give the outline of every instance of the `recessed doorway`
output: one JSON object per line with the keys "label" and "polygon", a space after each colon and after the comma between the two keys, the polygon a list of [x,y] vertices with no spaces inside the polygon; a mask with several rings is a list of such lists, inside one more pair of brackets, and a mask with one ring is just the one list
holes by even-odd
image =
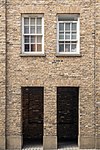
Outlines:
{"label": "recessed doorway", "polygon": [[34,145],[39,145],[43,144],[43,106],[44,92],[44,88],[42,87],[22,87],[22,125],[23,141],[23,147],[28,146],[26,145],[31,145],[36,146]]}
{"label": "recessed doorway", "polygon": [[78,106],[79,92],[79,88],[77,87],[58,87],[57,90],[57,136],[58,144],[58,148],[65,144],[66,145],[71,145],[69,144],[73,145],[72,144],[78,145]]}

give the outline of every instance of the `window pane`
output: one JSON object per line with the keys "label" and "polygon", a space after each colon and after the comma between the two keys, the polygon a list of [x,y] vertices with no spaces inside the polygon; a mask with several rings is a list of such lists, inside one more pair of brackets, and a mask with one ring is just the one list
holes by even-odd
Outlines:
{"label": "window pane", "polygon": [[64,52],[64,44],[59,44],[59,52]]}
{"label": "window pane", "polygon": [[35,36],[31,36],[31,43],[35,43]]}
{"label": "window pane", "polygon": [[35,25],[35,18],[31,18],[30,20],[30,24],[33,25]]}
{"label": "window pane", "polygon": [[42,23],[42,18],[37,18],[37,25],[41,25]]}
{"label": "window pane", "polygon": [[76,33],[72,33],[71,35],[71,39],[76,39]]}
{"label": "window pane", "polygon": [[25,44],[24,47],[25,52],[29,52],[29,44]]}
{"label": "window pane", "polygon": [[37,43],[42,43],[42,36],[37,36]]}
{"label": "window pane", "polygon": [[31,51],[34,52],[35,51],[35,47],[36,45],[35,44],[31,44]]}
{"label": "window pane", "polygon": [[29,26],[24,26],[24,32],[25,34],[29,33]]}
{"label": "window pane", "polygon": [[24,25],[29,25],[29,18],[24,18]]}
{"label": "window pane", "polygon": [[31,34],[35,33],[35,26],[31,26],[30,28],[30,32]]}
{"label": "window pane", "polygon": [[67,39],[65,40],[70,39],[70,32],[66,32],[68,33],[65,33],[65,39]]}
{"label": "window pane", "polygon": [[60,34],[62,33],[59,34],[59,39],[64,39],[64,33]]}
{"label": "window pane", "polygon": [[65,47],[65,52],[70,52],[70,44],[66,44]]}
{"label": "window pane", "polygon": [[64,23],[59,23],[59,31],[64,31]]}
{"label": "window pane", "polygon": [[41,44],[37,44],[37,51],[42,51],[42,45]]}
{"label": "window pane", "polygon": [[39,34],[43,33],[41,31],[41,26],[37,26],[37,33]]}
{"label": "window pane", "polygon": [[76,44],[71,44],[71,52],[76,52]]}
{"label": "window pane", "polygon": [[77,28],[77,24],[76,23],[72,23],[72,30],[75,30],[76,32]]}
{"label": "window pane", "polygon": [[25,36],[24,39],[24,43],[29,43],[29,36]]}
{"label": "window pane", "polygon": [[66,23],[65,26],[65,30],[71,31],[70,30],[70,23]]}

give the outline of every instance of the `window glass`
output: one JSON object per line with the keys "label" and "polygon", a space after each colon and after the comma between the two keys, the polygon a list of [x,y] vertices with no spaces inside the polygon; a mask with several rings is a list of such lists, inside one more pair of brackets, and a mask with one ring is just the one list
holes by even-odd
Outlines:
{"label": "window glass", "polygon": [[70,31],[70,23],[66,23],[65,25],[65,29],[66,31]]}
{"label": "window glass", "polygon": [[71,52],[76,52],[76,44],[71,44]]}
{"label": "window glass", "polygon": [[64,52],[64,45],[65,44],[61,43],[59,45],[59,52]]}
{"label": "window glass", "polygon": [[60,33],[62,31],[64,31],[64,23],[60,23],[59,25],[59,29]]}
{"label": "window glass", "polygon": [[76,33],[73,33],[72,31],[71,38],[72,39],[76,39]]}
{"label": "window glass", "polygon": [[60,41],[62,39],[64,39],[64,33],[60,33],[59,36]]}
{"label": "window glass", "polygon": [[29,18],[24,18],[24,25],[29,25]]}
{"label": "window glass", "polygon": [[35,52],[35,49],[36,45],[35,44],[31,44],[31,51],[34,52]]}
{"label": "window glass", "polygon": [[25,26],[24,28],[24,32],[25,34],[29,33],[29,26]]}
{"label": "window glass", "polygon": [[37,18],[37,25],[42,25],[42,19],[41,18]]}
{"label": "window glass", "polygon": [[35,36],[31,36],[31,43],[35,43]]}
{"label": "window glass", "polygon": [[30,24],[33,25],[35,25],[35,18],[31,18],[30,20]]}
{"label": "window glass", "polygon": [[72,31],[76,31],[77,29],[77,24],[76,23],[72,23],[72,24],[71,28],[72,26]]}
{"label": "window glass", "polygon": [[42,45],[41,44],[37,44],[37,51],[41,51],[42,49]]}
{"label": "window glass", "polygon": [[70,52],[70,43],[66,43],[68,44],[65,44],[65,52]]}
{"label": "window glass", "polygon": [[31,26],[30,29],[30,33],[35,33],[35,26]]}
{"label": "window glass", "polygon": [[68,40],[70,39],[70,32],[66,32],[65,35],[65,39]]}
{"label": "window glass", "polygon": [[41,26],[37,26],[37,34],[41,34],[42,31],[40,30],[42,29]]}
{"label": "window glass", "polygon": [[25,44],[25,52],[28,52],[29,50],[29,44]]}
{"label": "window glass", "polygon": [[24,43],[29,43],[29,36],[25,36],[24,39]]}
{"label": "window glass", "polygon": [[37,38],[37,43],[42,43],[42,38],[43,37],[39,36]]}

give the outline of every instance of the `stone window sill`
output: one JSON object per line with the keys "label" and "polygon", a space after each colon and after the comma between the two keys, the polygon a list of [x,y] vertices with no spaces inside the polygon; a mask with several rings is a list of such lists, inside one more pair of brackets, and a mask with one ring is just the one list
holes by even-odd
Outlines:
{"label": "stone window sill", "polygon": [[19,55],[22,57],[45,57],[47,55],[45,54],[32,54],[30,53],[31,54],[26,53],[28,54],[22,53]]}
{"label": "stone window sill", "polygon": [[82,54],[56,54],[57,57],[63,57],[61,56],[66,57],[82,57]]}

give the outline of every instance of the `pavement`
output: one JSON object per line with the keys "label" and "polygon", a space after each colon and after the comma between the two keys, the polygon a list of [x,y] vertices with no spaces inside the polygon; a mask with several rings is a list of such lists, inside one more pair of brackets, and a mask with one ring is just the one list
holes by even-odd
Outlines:
{"label": "pavement", "polygon": [[[74,144],[66,145],[62,143],[59,147],[58,150],[80,150],[77,145]],[[25,147],[21,150],[43,150],[43,146],[41,145],[33,145],[35,146],[31,145],[28,145],[24,146]],[[94,149],[83,149],[86,150],[96,150]],[[82,149],[81,148],[81,150],[82,150]]]}

